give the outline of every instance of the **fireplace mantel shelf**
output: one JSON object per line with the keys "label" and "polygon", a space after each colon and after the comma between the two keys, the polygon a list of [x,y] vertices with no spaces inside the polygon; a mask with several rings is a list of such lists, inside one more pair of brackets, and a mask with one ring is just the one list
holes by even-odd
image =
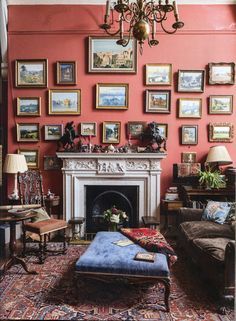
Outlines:
{"label": "fireplace mantel shelf", "polygon": [[[86,188],[89,186],[137,186],[139,203],[138,210],[140,223],[142,216],[156,216],[160,221],[160,192],[161,160],[167,157],[167,153],[86,153],[64,152],[57,152],[57,156],[63,160],[62,172],[63,174],[63,211],[64,217],[67,221],[74,217],[79,216],[86,217]],[[84,227],[86,228],[86,222]]]}

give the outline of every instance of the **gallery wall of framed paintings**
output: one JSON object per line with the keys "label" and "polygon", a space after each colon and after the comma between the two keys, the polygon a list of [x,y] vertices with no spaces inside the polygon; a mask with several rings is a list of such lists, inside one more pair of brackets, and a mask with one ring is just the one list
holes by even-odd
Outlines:
{"label": "gallery wall of framed paintings", "polygon": [[[104,6],[93,6],[93,10],[88,6],[68,6],[68,16],[65,20],[63,8],[57,8],[58,16],[54,15],[55,6],[39,6],[36,20],[36,13],[30,6],[23,12],[20,6],[11,6],[9,18],[11,29],[9,36],[9,72],[11,80],[9,84],[8,111],[9,120],[8,127],[9,136],[8,141],[9,152],[22,152],[26,154],[31,166],[42,170],[57,169],[57,165],[49,167],[43,156],[55,156],[57,141],[64,131],[66,123],[73,120],[76,132],[85,141],[90,135],[92,144],[108,144],[125,145],[130,137],[132,144],[139,144],[137,137],[148,122],[158,122],[161,134],[167,138],[167,160],[163,161],[163,174],[169,182],[172,176],[172,164],[181,162],[181,152],[196,152],[198,162],[203,160],[212,144],[226,144],[232,158],[236,159],[235,140],[236,99],[235,68],[235,37],[229,33],[224,35],[224,49],[218,48],[223,36],[220,32],[214,34],[214,43],[211,39],[214,28],[207,23],[206,12],[199,6],[194,7],[195,13],[202,16],[201,31],[191,20],[188,26],[190,32],[177,37],[160,35],[160,44],[155,48],[144,47],[142,57],[138,52],[136,44],[133,40],[127,48],[117,47],[116,40],[97,32],[97,22],[92,19],[94,7],[102,19]],[[219,23],[223,31],[228,28],[231,17],[228,6],[222,6],[224,14]],[[118,134],[113,137],[106,137],[105,133],[113,126]],[[189,11],[182,5],[181,16],[189,21]],[[213,13],[218,14],[219,8],[212,6]],[[177,153],[172,146],[177,147]],[[52,174],[49,171],[48,180]],[[61,189],[55,186],[59,193]]]}

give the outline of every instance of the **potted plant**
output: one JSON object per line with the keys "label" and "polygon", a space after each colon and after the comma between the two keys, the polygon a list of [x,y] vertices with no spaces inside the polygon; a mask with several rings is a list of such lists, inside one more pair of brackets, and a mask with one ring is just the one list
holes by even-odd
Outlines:
{"label": "potted plant", "polygon": [[203,185],[207,188],[205,189],[210,189],[214,188],[217,189],[221,188],[225,186],[225,181],[223,176],[219,170],[212,171],[211,168],[206,168],[206,170],[204,171],[199,170],[199,181],[200,185]]}

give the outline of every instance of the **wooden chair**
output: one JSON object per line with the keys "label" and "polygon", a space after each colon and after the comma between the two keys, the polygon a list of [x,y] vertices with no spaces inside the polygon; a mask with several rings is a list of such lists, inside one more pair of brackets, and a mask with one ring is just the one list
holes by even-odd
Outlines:
{"label": "wooden chair", "polygon": [[[61,254],[66,252],[66,234],[67,222],[61,219],[56,219],[49,217],[51,218],[40,221],[32,222],[27,221],[23,223],[23,255],[27,254],[26,253],[26,231],[37,234],[39,237],[39,263],[43,264],[45,259],[47,252],[52,252],[55,254]],[[29,170],[24,173],[18,173],[18,181],[20,200],[21,204],[39,204],[43,207],[45,207],[45,203],[44,199],[42,177],[40,171],[33,170]],[[47,249],[47,243],[50,239],[50,233],[55,232],[63,229],[63,249],[59,251],[51,251]]]}

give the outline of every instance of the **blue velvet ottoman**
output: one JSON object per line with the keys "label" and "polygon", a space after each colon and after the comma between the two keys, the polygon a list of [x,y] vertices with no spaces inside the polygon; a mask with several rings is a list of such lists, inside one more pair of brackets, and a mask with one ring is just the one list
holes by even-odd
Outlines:
{"label": "blue velvet ottoman", "polygon": [[148,252],[137,244],[132,244],[122,247],[112,243],[117,241],[127,239],[127,237],[118,232],[98,232],[96,236],[84,254],[80,257],[76,263],[76,274],[80,276],[82,275],[88,277],[104,277],[111,276],[115,277],[138,278],[144,281],[155,281],[163,283],[165,287],[165,295],[164,299],[166,307],[166,311],[169,311],[170,277],[169,279],[170,274],[167,259],[164,254],[156,253],[156,257],[154,262],[147,262],[134,260],[135,255],[139,252]]}

